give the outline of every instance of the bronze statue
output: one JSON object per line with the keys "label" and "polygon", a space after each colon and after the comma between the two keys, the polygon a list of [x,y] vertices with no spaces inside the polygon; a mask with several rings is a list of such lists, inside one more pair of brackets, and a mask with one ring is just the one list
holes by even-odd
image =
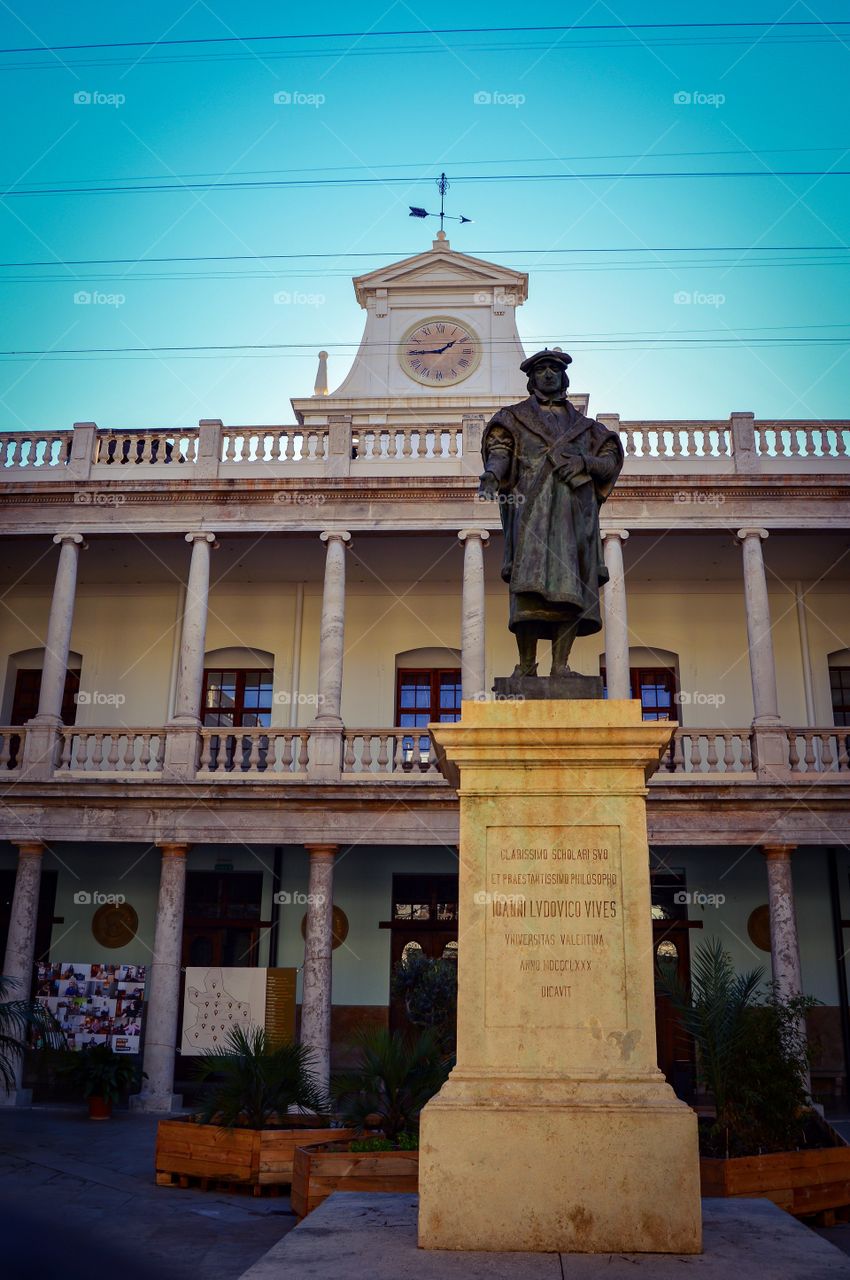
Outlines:
{"label": "bronze statue", "polygon": [[608,579],[600,539],[599,508],[612,491],[625,459],[618,434],[581,414],[567,399],[569,354],[546,349],[531,356],[519,367],[528,374],[528,399],[499,410],[486,427],[481,445],[485,469],[481,478],[480,495],[499,499],[505,542],[502,576],[511,589],[509,626],[518,641],[519,661],[512,678],[537,676],[537,646],[540,639],[552,640],[552,677],[572,677],[568,661],[575,638],[602,630],[599,589]]}

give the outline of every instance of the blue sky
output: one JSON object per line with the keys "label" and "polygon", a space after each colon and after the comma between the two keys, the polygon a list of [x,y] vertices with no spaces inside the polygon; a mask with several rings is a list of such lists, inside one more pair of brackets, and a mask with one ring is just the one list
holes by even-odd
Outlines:
{"label": "blue sky", "polygon": [[[409,203],[436,207],[433,180],[443,167],[454,180],[448,207],[476,219],[471,226],[449,226],[453,246],[530,271],[530,298],[518,315],[527,348],[555,342],[574,353],[572,387],[591,393],[591,410],[633,417],[711,418],[751,409],[759,417],[848,417],[848,379],[848,177],[647,178],[517,181],[509,175],[850,169],[847,82],[850,65],[850,28],[598,31],[434,36],[430,27],[517,26],[521,11],[536,25],[798,20],[847,16],[836,0],[780,8],[755,0],[747,5],[543,4],[528,12],[501,2],[431,7],[326,3],[313,10],[264,3],[116,6],[87,1],[2,6],[1,47],[325,32],[422,30],[423,36],[379,36],[0,55],[4,191],[173,182],[177,191],[7,196],[0,200],[0,262],[31,265],[1,267],[2,352],[142,347],[128,358],[71,355],[0,357],[0,427],[59,429],[78,419],[125,427],[188,425],[206,416],[237,424],[291,422],[290,396],[311,394],[318,348],[330,349],[330,384],[338,386],[349,366],[363,323],[350,276],[429,246],[436,226],[407,217]],[[185,183],[381,178],[370,185],[191,190]],[[246,352],[150,353],[150,347],[285,343],[289,349],[250,356]],[[260,260],[153,264],[152,258],[246,254]],[[60,266],[59,261],[140,258],[144,265]],[[271,260],[270,254],[332,254],[328,258]],[[473,174],[506,175],[503,181],[463,182]],[[754,245],[769,251],[742,253],[724,247]]]}

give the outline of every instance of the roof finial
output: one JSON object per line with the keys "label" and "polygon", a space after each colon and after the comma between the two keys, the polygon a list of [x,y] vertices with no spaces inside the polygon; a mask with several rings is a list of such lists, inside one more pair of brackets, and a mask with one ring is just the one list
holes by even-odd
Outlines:
{"label": "roof finial", "polygon": [[328,373],[327,368],[328,352],[323,350],[318,353],[318,366],[314,388],[314,395],[328,395]]}

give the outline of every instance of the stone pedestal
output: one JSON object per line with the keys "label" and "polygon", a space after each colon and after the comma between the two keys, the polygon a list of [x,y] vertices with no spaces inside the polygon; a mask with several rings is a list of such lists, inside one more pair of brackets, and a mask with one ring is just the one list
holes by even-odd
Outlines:
{"label": "stone pedestal", "polygon": [[494,677],[493,691],[497,700],[518,701],[533,700],[537,701],[603,699],[604,686],[602,676],[588,676],[571,671],[563,676],[522,676]]}
{"label": "stone pedestal", "polygon": [[457,1065],[443,1089],[425,1108],[421,1121],[419,1246],[455,1250],[697,1253],[702,1249],[696,1116],[673,1092],[657,1068],[645,783],[669,743],[671,724],[643,722],[637,701],[525,702],[464,703],[460,723],[432,726],[432,735],[460,774],[460,901]]}

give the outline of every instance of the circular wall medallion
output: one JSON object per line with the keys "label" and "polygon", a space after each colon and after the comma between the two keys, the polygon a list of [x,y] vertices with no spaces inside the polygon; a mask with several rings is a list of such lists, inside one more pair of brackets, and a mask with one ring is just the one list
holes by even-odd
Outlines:
{"label": "circular wall medallion", "polygon": [[436,388],[454,386],[469,377],[476,370],[481,358],[481,341],[470,325],[447,316],[435,316],[419,321],[408,329],[398,346],[398,358],[402,368],[409,378],[423,385]]}
{"label": "circular wall medallion", "polygon": [[93,936],[100,945],[109,948],[118,948],[126,945],[135,938],[138,927],[138,916],[136,910],[127,902],[113,904],[106,904],[98,908],[93,917],[91,927]]}
{"label": "circular wall medallion", "polygon": [[747,930],[749,937],[756,947],[769,953],[771,948],[769,905],[765,904],[754,909],[749,916],[747,924]]}
{"label": "circular wall medallion", "polygon": [[[333,908],[332,926],[333,940],[332,946],[334,950],[345,941],[349,931],[349,921],[344,911],[335,904]],[[306,912],[302,919],[301,926],[302,937],[306,939],[306,927],[307,917]]]}

